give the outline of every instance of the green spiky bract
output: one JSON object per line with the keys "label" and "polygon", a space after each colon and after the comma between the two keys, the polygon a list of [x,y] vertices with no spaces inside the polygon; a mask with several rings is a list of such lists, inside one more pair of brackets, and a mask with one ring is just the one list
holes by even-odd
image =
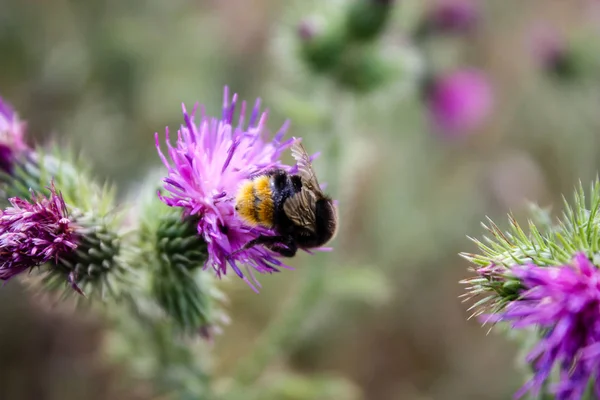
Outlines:
{"label": "green spiky bract", "polygon": [[116,212],[114,203],[115,191],[114,186],[98,184],[81,159],[74,156],[72,152],[55,147],[50,154],[40,147],[28,152],[15,162],[14,169],[11,175],[5,173],[0,176],[4,201],[12,197],[30,198],[32,192],[50,195],[49,187],[53,184],[64,199],[67,206],[70,218],[77,227],[78,247],[70,254],[60,257],[56,262],[48,263],[43,269],[48,272],[42,280],[50,290],[64,290],[64,296],[76,293],[67,282],[72,281],[85,295],[104,298],[108,295],[118,297],[122,289],[130,285],[128,270],[121,258],[122,239],[119,228],[122,219],[120,214]]}
{"label": "green spiky bract", "polygon": [[470,299],[476,297],[480,299],[470,308],[475,310],[473,316],[488,312],[497,312],[509,302],[518,299],[522,284],[511,274],[511,267],[531,263],[541,267],[568,264],[575,253],[582,251],[597,264],[600,260],[600,218],[599,214],[600,202],[600,183],[597,177],[590,187],[587,197],[581,182],[575,192],[572,205],[564,198],[564,212],[553,224],[546,210],[533,206],[532,213],[538,223],[531,219],[527,222],[527,232],[523,229],[513,216],[509,215],[509,230],[504,232],[488,217],[488,224],[481,224],[490,233],[481,240],[470,238],[480,249],[481,254],[461,253],[462,257],[474,264],[472,268],[476,275],[461,282],[469,285],[464,296]]}
{"label": "green spiky bract", "polygon": [[124,283],[131,284],[131,278],[128,267],[120,260],[121,244],[121,239],[118,233],[111,227],[109,218],[101,218],[89,213],[74,216],[74,218],[81,227],[81,234],[77,249],[72,253],[62,257],[51,266],[51,270],[61,272],[60,274],[54,273],[47,274],[43,279],[50,289],[58,289],[64,286],[65,278],[69,279],[71,272],[77,285],[86,296],[97,295],[102,298],[109,296],[113,298],[118,298],[123,294],[122,290],[131,288],[124,287]]}
{"label": "green spiky bract", "polygon": [[202,287],[201,277],[208,274],[197,274],[198,270],[203,266],[207,258],[206,245],[198,236],[195,221],[191,219],[183,219],[180,213],[172,211],[162,217],[155,236],[156,256],[156,261],[152,268],[151,291],[155,299],[170,317],[183,329],[187,331],[197,331],[209,327],[211,323],[210,298],[202,292],[207,289]]}
{"label": "green spiky bract", "polygon": [[197,232],[197,219],[190,217],[184,218],[180,210],[167,206],[158,199],[155,190],[149,190],[151,197],[145,201],[140,218],[139,262],[134,262],[135,265],[144,265],[147,272],[150,295],[163,311],[176,325],[183,332],[194,335],[200,334],[204,336],[210,335],[210,330],[225,318],[217,306],[222,299],[222,295],[215,285],[215,279],[210,271],[204,271],[203,267],[208,257],[206,244]]}

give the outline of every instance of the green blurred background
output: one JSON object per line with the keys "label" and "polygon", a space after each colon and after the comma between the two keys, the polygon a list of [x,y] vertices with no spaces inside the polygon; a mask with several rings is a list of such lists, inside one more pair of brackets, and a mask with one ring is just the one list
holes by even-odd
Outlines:
{"label": "green blurred background", "polygon": [[[302,136],[309,151],[323,151],[314,166],[340,205],[341,228],[332,253],[301,254],[290,262],[297,270],[259,278],[264,287],[258,296],[239,280],[231,279],[221,286],[230,299],[225,306],[231,320],[211,346],[216,392],[226,392],[230,377],[250,374],[254,366],[245,362],[266,328],[302,292],[305,312],[292,331],[277,339],[284,350],[275,352],[252,385],[262,388],[260,398],[289,400],[508,399],[520,384],[513,344],[471,319],[458,297],[464,289],[457,282],[468,276],[467,265],[456,253],[475,250],[465,235],[481,236],[479,222],[489,215],[503,227],[507,211],[525,219],[528,200],[559,211],[562,193],[568,194],[580,178],[585,184],[596,175],[600,161],[600,69],[594,68],[568,80],[551,77],[533,63],[527,37],[539,22],[551,25],[585,55],[597,56],[600,42],[600,8],[596,0],[481,0],[482,15],[477,30],[461,37],[439,37],[428,42],[426,51],[436,70],[454,66],[473,66],[488,72],[495,91],[494,113],[474,134],[455,140],[438,136],[429,127],[416,80],[425,50],[407,42],[407,34],[428,4],[421,0],[398,0],[389,25],[379,41],[399,69],[394,81],[368,93],[355,93],[307,71],[297,51],[297,24],[312,13],[333,17],[346,1],[272,0],[0,0],[0,95],[16,107],[37,142],[69,143],[83,153],[100,178],[115,181],[124,200],[150,170],[159,167],[152,134],[181,124],[181,104],[205,103],[210,113],[218,115],[224,84],[248,101],[260,96],[271,112],[269,126],[274,131],[286,117],[292,119],[291,135]],[[154,386],[106,355],[106,328],[99,317],[39,307],[15,282],[0,290],[0,399],[176,399],[155,393]],[[319,274],[319,285],[307,288],[302,284],[308,274]]]}

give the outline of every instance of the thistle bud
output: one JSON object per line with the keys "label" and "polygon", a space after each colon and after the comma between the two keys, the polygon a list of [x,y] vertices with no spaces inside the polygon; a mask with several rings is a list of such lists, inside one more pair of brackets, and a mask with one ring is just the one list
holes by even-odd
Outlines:
{"label": "thistle bud", "polygon": [[372,40],[380,34],[385,28],[393,10],[393,0],[355,0],[348,11],[346,23],[348,35],[352,39],[358,41],[367,41]]}
{"label": "thistle bud", "polygon": [[207,249],[206,245],[196,232],[196,220],[187,218],[182,218],[181,214],[175,211],[164,216],[161,220],[157,230],[155,240],[157,260],[153,268],[151,279],[151,292],[156,301],[181,329],[190,333],[198,333],[204,336],[209,336],[209,331],[213,323],[211,291],[206,280],[212,278],[208,272],[202,273],[202,267],[207,259]]}
{"label": "thistle bud", "polygon": [[[203,270],[208,258],[207,245],[197,231],[198,218],[193,216],[183,217],[181,210],[169,208],[154,195],[145,201],[140,213],[139,245],[138,260],[132,263],[147,266],[146,270],[149,287],[149,296],[175,324],[180,331],[193,335],[197,334],[210,339],[213,330],[218,329],[218,324],[227,320],[218,305],[223,296],[215,287],[216,282],[211,272]],[[142,186],[143,193],[155,194],[153,181]]]}
{"label": "thistle bud", "polygon": [[320,73],[331,70],[337,65],[345,47],[345,41],[343,29],[330,21],[328,25],[321,21],[314,19],[306,19],[300,23],[298,30],[298,35],[300,39],[300,46],[301,56],[311,70],[315,72]]}
{"label": "thistle bud", "polygon": [[79,242],[75,251],[58,258],[51,266],[54,271],[60,272],[60,274],[49,274],[43,279],[50,289],[58,289],[65,277],[73,287],[87,295],[96,295],[103,297],[108,294],[115,298],[120,296],[120,290],[125,288],[129,278],[127,268],[120,260],[121,240],[110,218],[99,218],[92,213],[84,214],[76,209],[72,216],[78,225]]}
{"label": "thistle bud", "polygon": [[387,54],[375,47],[361,48],[349,49],[334,72],[334,78],[338,84],[347,89],[359,93],[367,93],[380,87],[387,82],[399,75],[397,60],[392,60],[388,59],[389,54]]}

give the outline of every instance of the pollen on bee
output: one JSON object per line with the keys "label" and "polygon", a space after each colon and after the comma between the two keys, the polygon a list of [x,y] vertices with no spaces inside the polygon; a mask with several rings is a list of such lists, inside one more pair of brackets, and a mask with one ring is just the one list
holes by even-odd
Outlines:
{"label": "pollen on bee", "polygon": [[259,223],[264,226],[269,227],[273,225],[274,213],[274,205],[271,188],[271,179],[266,176],[262,176],[254,181],[255,195],[259,199],[258,204],[256,204]]}
{"label": "pollen on bee", "polygon": [[239,216],[247,223],[251,225],[255,225],[259,223],[255,217],[254,208],[254,184],[252,180],[248,180],[241,185],[238,191],[236,198],[236,203],[235,208]]}
{"label": "pollen on bee", "polygon": [[270,178],[267,176],[260,176],[243,183],[240,187],[237,194],[235,208],[239,216],[248,224],[252,226],[260,225],[270,228],[273,224],[274,206],[270,184]]}

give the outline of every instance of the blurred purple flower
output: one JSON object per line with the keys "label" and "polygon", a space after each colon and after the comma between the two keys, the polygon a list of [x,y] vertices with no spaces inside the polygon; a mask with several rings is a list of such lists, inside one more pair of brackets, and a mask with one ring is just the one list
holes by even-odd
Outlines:
{"label": "blurred purple flower", "polygon": [[541,25],[533,28],[531,35],[531,50],[535,60],[541,66],[546,67],[555,63],[557,59],[561,58],[564,54],[567,46],[564,38],[557,30],[547,25]]}
{"label": "blurred purple flower", "polygon": [[300,22],[297,27],[297,32],[300,39],[307,42],[313,39],[316,35],[320,33],[321,29],[318,23],[313,19],[306,18],[301,21]]}
{"label": "blurred purple flower", "polygon": [[6,102],[0,96],[0,170],[10,174],[12,173],[14,161],[18,153],[25,151],[27,147],[24,141],[25,123],[21,122],[11,105]]}
{"label": "blurred purple flower", "polygon": [[426,16],[424,23],[430,31],[434,32],[449,33],[464,33],[473,29],[478,23],[480,16],[480,11],[476,3],[471,0],[439,0],[430,10]]}
{"label": "blurred purple flower", "polygon": [[511,322],[514,329],[538,328],[542,334],[540,341],[527,356],[526,360],[534,366],[534,377],[516,393],[515,397],[519,398],[530,392],[534,394],[538,393],[549,378],[554,367],[560,368],[559,382],[551,388],[557,399],[580,399],[590,383],[590,379],[594,380],[596,396],[600,396],[600,271],[590,261],[584,253],[577,253],[570,265],[551,267],[540,267],[532,264],[510,268],[512,272],[522,283],[524,288],[519,299],[509,303],[502,312],[485,317],[487,321],[495,322],[506,321]]}
{"label": "blurred purple flower", "polygon": [[543,70],[551,73],[563,78],[569,78],[574,76],[578,73],[577,66],[574,61],[572,52],[566,37],[555,28],[549,25],[539,25],[532,29],[530,40],[530,51],[537,67]]}
{"label": "blurred purple flower", "polygon": [[[236,216],[233,200],[239,185],[251,175],[276,167],[291,171],[291,167],[282,165],[279,160],[283,151],[292,145],[292,139],[281,142],[289,125],[287,121],[271,141],[265,139],[268,112],[260,113],[260,100],[257,100],[246,127],[245,120],[246,102],[242,102],[239,118],[234,124],[237,97],[235,93],[230,105],[228,89],[226,87],[221,119],[206,116],[202,107],[199,121],[195,123],[196,106],[190,116],[183,105],[184,125],[179,129],[176,147],[170,145],[168,128],[166,134],[169,161],[160,149],[159,137],[156,133],[156,146],[162,160],[168,171],[168,175],[164,180],[164,187],[169,192],[165,196],[159,195],[164,203],[172,207],[182,207],[185,215],[199,216],[198,232],[207,244],[209,257],[205,265],[214,269],[218,277],[227,274],[227,264],[256,291],[248,276],[260,287],[252,272],[269,273],[278,271],[278,267],[287,267],[280,262],[274,253],[259,245],[232,255],[250,240],[270,232],[260,227],[249,228]],[[246,266],[247,276],[240,270],[237,261]]]}
{"label": "blurred purple flower", "polygon": [[26,270],[57,259],[74,250],[77,246],[74,224],[69,218],[64,200],[52,185],[50,189],[50,196],[36,195],[32,192],[32,200],[28,201],[17,197],[9,199],[12,206],[0,211],[0,280],[6,280]]}
{"label": "blurred purple flower", "polygon": [[493,92],[492,87],[487,78],[482,72],[474,69],[466,69],[457,71],[441,77],[435,78],[429,83],[426,92],[426,101],[434,128],[444,135],[450,137],[459,137],[471,133],[482,125],[491,114],[493,106]]}

